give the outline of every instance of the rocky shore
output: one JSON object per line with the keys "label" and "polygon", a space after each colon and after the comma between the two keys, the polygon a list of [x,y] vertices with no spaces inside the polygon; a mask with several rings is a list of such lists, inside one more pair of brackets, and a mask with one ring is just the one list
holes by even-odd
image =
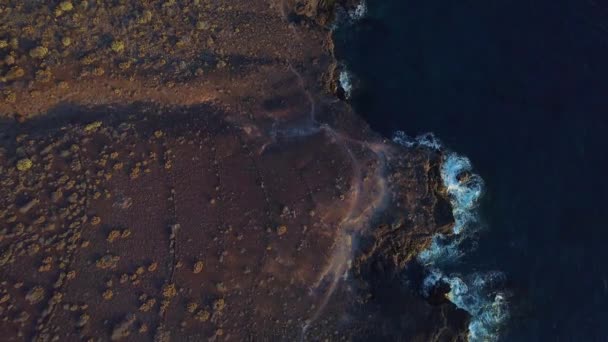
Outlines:
{"label": "rocky shore", "polygon": [[339,1],[191,1],[52,1],[44,5],[12,1],[0,7],[0,65],[2,93],[0,139],[0,331],[8,340],[287,340],[367,340],[443,341],[466,340],[467,314],[447,301],[441,288],[430,298],[423,298],[418,288],[422,275],[415,259],[437,233],[450,234],[454,221],[439,174],[442,156],[434,150],[402,147],[375,134],[336,94],[338,87],[330,28],[334,6],[353,6]]}

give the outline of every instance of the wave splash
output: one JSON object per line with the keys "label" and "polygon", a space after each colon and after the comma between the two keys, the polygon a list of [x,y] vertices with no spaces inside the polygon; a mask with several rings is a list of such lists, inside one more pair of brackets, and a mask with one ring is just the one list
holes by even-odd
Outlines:
{"label": "wave splash", "polygon": [[501,272],[474,273],[462,276],[457,274],[446,275],[442,270],[453,264],[465,254],[465,244],[474,242],[471,235],[481,228],[477,209],[484,190],[484,183],[481,177],[473,172],[473,168],[469,159],[450,151],[446,151],[440,141],[431,132],[417,137],[410,137],[398,130],[392,140],[404,146],[426,148],[445,152],[440,173],[451,203],[454,220],[453,236],[446,236],[439,234],[434,237],[430,246],[418,255],[418,261],[430,270],[423,282],[423,295],[428,296],[431,290],[442,283],[449,285],[450,289],[446,296],[453,304],[469,313],[471,317],[469,325],[469,341],[494,341],[498,340],[500,330],[509,316],[508,305],[506,295],[499,290],[505,278]]}
{"label": "wave splash", "polygon": [[350,73],[346,68],[347,67],[343,67],[342,71],[339,74],[339,78],[338,80],[340,85],[344,92],[344,95],[346,99],[350,99],[352,92],[353,88],[352,81],[352,77]]}
{"label": "wave splash", "polygon": [[350,19],[355,20],[359,20],[366,16],[367,12],[367,5],[365,1],[361,0],[360,2],[353,10],[349,11],[349,15]]}

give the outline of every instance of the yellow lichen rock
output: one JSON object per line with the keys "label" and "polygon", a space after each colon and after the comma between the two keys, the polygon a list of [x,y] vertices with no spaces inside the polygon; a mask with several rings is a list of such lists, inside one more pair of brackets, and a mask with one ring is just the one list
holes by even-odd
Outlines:
{"label": "yellow lichen rock", "polygon": [[18,171],[24,171],[28,170],[33,166],[33,162],[28,158],[25,158],[18,161],[16,166]]}
{"label": "yellow lichen rock", "polygon": [[194,264],[193,271],[194,274],[198,274],[202,272],[204,267],[204,263],[202,261],[198,261]]}
{"label": "yellow lichen rock", "polygon": [[71,1],[64,1],[60,3],[59,7],[62,11],[67,12],[73,10],[73,5]]}
{"label": "yellow lichen rock", "polygon": [[109,234],[106,240],[110,243],[114,242],[115,240],[119,238],[121,234],[120,231],[116,230],[112,230]]}
{"label": "yellow lichen rock", "polygon": [[177,295],[177,291],[174,284],[168,284],[163,287],[162,292],[163,297],[167,298],[171,298]]}
{"label": "yellow lichen rock", "polygon": [[44,297],[46,292],[45,289],[40,286],[35,286],[28,292],[25,298],[30,304],[35,304],[41,301]]}
{"label": "yellow lichen rock", "polygon": [[200,310],[195,316],[196,319],[202,322],[204,322],[208,321],[210,317],[210,313],[208,311],[204,310]]}
{"label": "yellow lichen rock", "polygon": [[225,305],[225,300],[222,298],[215,300],[213,304],[213,307],[215,311],[222,311],[224,308],[226,304]]}
{"label": "yellow lichen rock", "polygon": [[284,235],[287,231],[288,230],[287,226],[283,225],[282,225],[277,228],[277,233],[279,236]]}
{"label": "yellow lichen rock", "polygon": [[47,48],[43,46],[38,46],[29,51],[29,53],[30,57],[40,59],[44,58],[48,53],[49,52],[48,48]]}
{"label": "yellow lichen rock", "polygon": [[112,299],[113,295],[113,291],[111,289],[107,289],[102,293],[102,297],[106,300],[108,300]]}
{"label": "yellow lichen rock", "polygon": [[125,48],[124,42],[123,42],[119,40],[112,41],[111,48],[114,52],[119,53],[123,52]]}
{"label": "yellow lichen rock", "polygon": [[101,222],[101,218],[97,216],[93,216],[91,220],[91,224],[94,226],[99,225]]}
{"label": "yellow lichen rock", "polygon": [[188,312],[190,313],[194,313],[198,307],[198,304],[194,302],[189,302],[186,307]]}
{"label": "yellow lichen rock", "polygon": [[117,256],[107,254],[107,255],[102,256],[101,258],[96,261],[96,267],[102,269],[115,269],[120,258],[121,257]]}
{"label": "yellow lichen rock", "polygon": [[100,121],[96,121],[91,123],[90,123],[85,126],[84,128],[85,132],[89,132],[98,129],[100,126],[101,128],[102,122]]}

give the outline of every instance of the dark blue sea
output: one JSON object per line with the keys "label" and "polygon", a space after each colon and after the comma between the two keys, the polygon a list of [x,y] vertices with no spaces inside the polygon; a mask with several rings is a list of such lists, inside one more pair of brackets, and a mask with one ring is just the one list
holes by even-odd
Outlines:
{"label": "dark blue sea", "polygon": [[430,131],[450,150],[468,158],[474,170],[485,182],[478,210],[482,229],[474,235],[477,244],[451,266],[449,272],[463,275],[478,272],[500,271],[504,276],[502,287],[507,295],[509,315],[500,332],[500,341],[608,341],[608,152],[608,2],[587,0],[469,1],[427,0],[368,0],[366,15],[337,29],[337,55],[349,71],[353,88],[349,101],[374,129],[389,137],[399,129],[412,137]]}

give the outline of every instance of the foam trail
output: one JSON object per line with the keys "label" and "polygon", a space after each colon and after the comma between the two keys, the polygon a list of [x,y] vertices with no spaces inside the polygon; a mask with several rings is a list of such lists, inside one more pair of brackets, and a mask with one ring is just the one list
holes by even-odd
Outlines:
{"label": "foam trail", "polygon": [[454,221],[453,235],[448,237],[439,234],[434,237],[429,247],[418,255],[418,260],[430,269],[429,273],[423,282],[423,295],[428,296],[433,288],[442,282],[450,285],[450,292],[445,296],[456,306],[468,312],[472,318],[469,324],[469,341],[497,341],[500,330],[509,316],[506,294],[496,290],[504,279],[504,274],[497,272],[475,273],[464,277],[456,275],[445,275],[441,268],[452,264],[464,255],[463,245],[465,241],[470,240],[472,233],[480,229],[477,208],[484,189],[484,183],[480,176],[472,172],[473,168],[469,159],[452,152],[446,151],[439,140],[431,133],[426,134],[413,138],[400,131],[395,133],[393,141],[407,147],[428,148],[443,152],[443,159],[440,174],[451,204]]}

